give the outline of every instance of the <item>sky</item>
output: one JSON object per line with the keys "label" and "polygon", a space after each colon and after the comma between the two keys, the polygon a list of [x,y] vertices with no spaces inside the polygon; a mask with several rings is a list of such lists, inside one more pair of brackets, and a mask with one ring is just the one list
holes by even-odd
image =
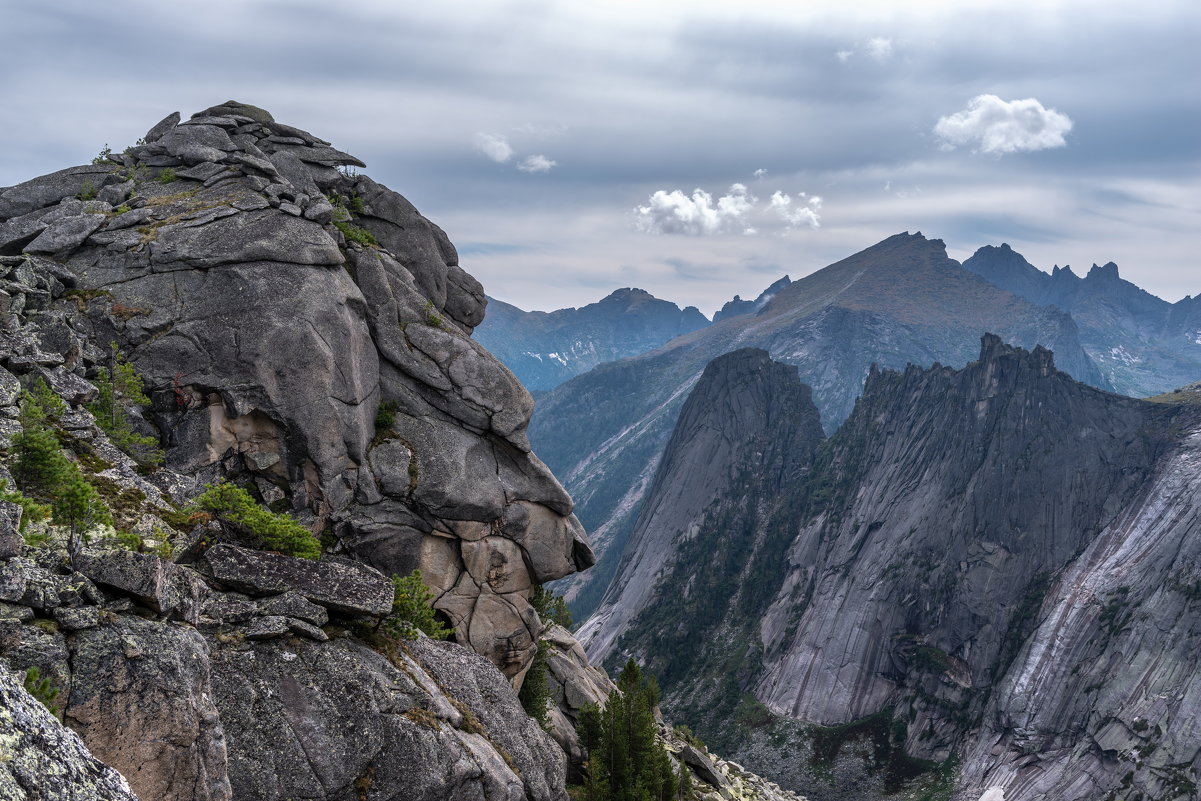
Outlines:
{"label": "sky", "polygon": [[690,2],[513,2],[469,0],[436,4],[372,0],[343,4],[302,0],[210,0],[201,4],[134,0],[0,0],[0,187],[89,160],[106,145],[120,151],[173,110],[187,115],[231,98],[264,107],[278,120],[310,131],[366,161],[368,174],[404,195],[450,235],[466,268],[492,296],[531,310],[591,303],[619,287],[634,286],[710,314],[735,294],[752,297],[784,273],[796,279],[903,230],[944,240],[952,257],[963,260],[979,246],[1008,243],[1041,269],[1115,261],[1124,276],[1170,302],[1201,290],[1201,4],[1163,0],[1112,4],[1019,0],[1004,2]]}

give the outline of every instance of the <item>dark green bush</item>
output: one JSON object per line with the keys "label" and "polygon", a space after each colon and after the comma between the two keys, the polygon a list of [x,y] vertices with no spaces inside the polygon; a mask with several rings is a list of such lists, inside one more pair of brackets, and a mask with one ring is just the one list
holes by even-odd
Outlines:
{"label": "dark green bush", "polygon": [[98,390],[97,398],[86,406],[101,428],[107,434],[114,445],[144,466],[157,466],[163,462],[163,452],[158,447],[158,438],[139,434],[132,428],[126,406],[150,407],[151,402],[145,391],[142,379],[134,367],[117,352],[114,344],[112,357],[113,373],[103,367],[94,383]]}
{"label": "dark green bush", "polygon": [[274,513],[258,505],[247,491],[227,482],[208,485],[202,494],[193,500],[191,507],[207,512],[225,524],[235,527],[259,541],[266,549],[301,558],[316,559],[321,555],[321,545],[317,536],[294,519],[285,515]]}
{"label": "dark green bush", "polygon": [[415,569],[412,573],[404,577],[393,575],[395,594],[392,612],[382,625],[384,632],[393,636],[411,640],[416,638],[419,630],[434,639],[445,640],[454,634],[453,629],[446,627],[437,617],[431,605],[433,594],[424,583],[419,569]]}

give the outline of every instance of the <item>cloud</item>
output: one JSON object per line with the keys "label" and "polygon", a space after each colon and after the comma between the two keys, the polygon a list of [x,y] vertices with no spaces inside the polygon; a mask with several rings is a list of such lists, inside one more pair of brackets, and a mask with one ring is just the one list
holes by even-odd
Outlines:
{"label": "cloud", "polygon": [[531,173],[544,173],[550,171],[553,167],[557,166],[557,162],[546,157],[540,154],[536,154],[527,157],[518,164],[517,169],[524,172]]}
{"label": "cloud", "polygon": [[745,233],[749,227],[746,220],[757,198],[749,194],[745,185],[736,183],[731,186],[728,193],[722,196],[714,203],[712,195],[699,188],[694,190],[690,198],[679,189],[670,191],[658,190],[649,198],[649,205],[636,207],[635,227],[644,232],[658,234],[680,234],[692,236],[712,235],[737,230]]}
{"label": "cloud", "polygon": [[853,50],[840,50],[835,53],[836,58],[842,63],[846,63],[853,55]]}
{"label": "cloud", "polygon": [[759,168],[754,171],[753,177],[757,179],[761,179],[766,176],[768,171],[764,168]]}
{"label": "cloud", "polygon": [[498,163],[504,163],[512,157],[514,151],[504,136],[495,134],[477,133],[475,139],[475,145],[477,149],[490,159]]}
{"label": "cloud", "polygon": [[650,197],[648,205],[637,207],[635,211],[635,228],[647,233],[704,236],[736,232],[748,236],[758,235],[762,230],[780,232],[802,227],[819,228],[822,198],[796,193],[797,203],[784,191],[775,191],[767,203],[758,205],[760,199],[751,194],[745,185],[736,183],[731,186],[728,192],[715,201],[710,193],[698,188],[689,197],[680,190],[659,190]]}
{"label": "cloud", "polygon": [[776,191],[771,197],[769,203],[770,209],[783,219],[789,228],[795,228],[805,226],[815,229],[820,228],[820,217],[818,213],[822,206],[822,198],[818,196],[807,197],[805,193],[798,193],[797,197],[803,202],[794,207],[792,197],[780,191]]}
{"label": "cloud", "polygon": [[891,39],[883,37],[873,37],[868,42],[866,48],[868,56],[878,62],[882,63],[890,58],[893,53],[893,44]]}
{"label": "cloud", "polygon": [[1022,151],[1034,151],[1066,146],[1064,135],[1073,128],[1072,120],[1066,115],[1053,109],[1047,109],[1038,100],[1031,98],[1007,102],[992,94],[983,94],[973,98],[964,110],[940,118],[934,128],[934,132],[943,142],[947,150],[961,145],[974,144],[977,152],[998,155]]}

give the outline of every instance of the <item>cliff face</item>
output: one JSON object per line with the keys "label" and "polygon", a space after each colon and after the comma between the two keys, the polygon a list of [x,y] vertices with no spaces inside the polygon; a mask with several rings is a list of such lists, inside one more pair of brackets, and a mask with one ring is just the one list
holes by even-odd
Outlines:
{"label": "cliff face", "polygon": [[[1197,778],[1199,710],[1192,671],[1182,667],[1195,657],[1193,529],[1199,524],[1197,447],[1201,421],[1195,407],[1146,403],[1093,390],[1056,371],[1048,350],[1021,351],[987,336],[977,361],[965,367],[873,371],[852,416],[816,454],[804,478],[775,489],[752,473],[709,506],[691,541],[676,543],[651,591],[654,600],[628,622],[616,652],[639,654],[663,679],[667,711],[730,747],[748,766],[820,799],[827,777],[814,769],[832,740],[884,716],[887,747],[927,760],[962,759],[956,797],[975,800],[991,787],[1003,790],[1005,799],[1174,797]],[[728,699],[750,692],[779,731],[768,738],[755,736],[756,718]],[[889,762],[884,784],[896,789],[909,762]],[[791,728],[788,720],[839,727],[814,734]]]}
{"label": "cliff face", "polygon": [[[511,373],[469,336],[485,310],[482,289],[460,266],[447,237],[398,194],[345,168],[360,161],[252,106],[229,102],[184,120],[174,113],[124,153],[0,190],[0,434],[6,447],[22,428],[17,394],[41,378],[63,406],[51,424],[65,450],[141,553],[121,549],[112,531],[92,531],[94,544],[69,565],[55,549],[22,546],[13,504],[0,504],[0,658],[17,669],[36,666],[59,692],[64,718],[97,757],[121,771],[141,797],[177,801],[324,799],[564,798],[565,757],[515,700],[544,626],[529,602],[531,587],[592,564],[591,552],[568,495],[530,449],[525,432],[533,402]],[[316,562],[236,548],[216,523],[195,526],[178,508],[216,478],[238,483],[274,509],[289,511],[324,541],[324,555]],[[111,366],[110,342],[137,367],[152,400],[149,410],[126,409],[134,428],[163,445],[165,465],[150,470],[121,451],[84,407],[96,397],[100,369]],[[368,647],[372,628],[392,605],[392,575],[416,569],[434,592],[434,606],[455,628],[455,644],[422,641],[383,653]],[[559,686],[588,684],[587,663],[560,665]],[[179,564],[155,556],[173,547]]]}
{"label": "cliff face", "polygon": [[808,388],[798,381],[796,367],[771,361],[765,350],[745,349],[729,353],[711,362],[685,402],[615,576],[600,606],[577,635],[592,661],[601,663],[613,653],[616,641],[625,633],[629,621],[644,610],[653,597],[657,576],[670,559],[678,540],[693,537],[708,507],[731,491],[739,473],[752,469],[780,487],[794,481],[824,437]]}
{"label": "cliff face", "polygon": [[680,308],[674,303],[656,298],[641,289],[622,288],[593,304],[549,312],[528,312],[490,298],[488,316],[475,332],[475,338],[507,366],[528,389],[550,390],[567,380],[602,364],[647,352],[675,337],[707,326],[710,322],[694,307]]}
{"label": "cliff face", "polygon": [[733,317],[672,341],[657,350],[577,377],[542,398],[531,426],[531,441],[577,500],[578,512],[604,557],[597,570],[567,579],[559,585],[582,615],[591,612],[599,601],[635,521],[685,397],[713,358],[742,347],[763,347],[774,359],[798,366],[800,379],[810,386],[828,432],[850,414],[872,363],[902,370],[907,363],[964,365],[976,356],[980,334],[990,329],[1021,345],[1053,347],[1066,371],[1085,382],[1104,384],[1102,376],[1080,346],[1073,320],[1061,310],[1037,307],[994,286],[947,257],[942,241],[901,233],[780,289],[757,314]]}

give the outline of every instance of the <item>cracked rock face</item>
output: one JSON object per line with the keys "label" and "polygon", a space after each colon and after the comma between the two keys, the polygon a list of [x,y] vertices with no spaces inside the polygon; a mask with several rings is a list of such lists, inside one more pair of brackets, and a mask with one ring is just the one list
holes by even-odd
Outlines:
{"label": "cracked rock face", "polygon": [[27,693],[21,685],[20,676],[0,664],[0,796],[11,801],[34,801],[51,798],[63,801],[137,801],[126,780],[119,774],[93,757],[76,733],[65,727],[40,703]]}
{"label": "cracked rock face", "polygon": [[[364,164],[305,131],[277,122],[263,109],[230,101],[185,119],[174,113],[152,128],[143,141],[104,163],[65,170],[0,191],[0,256],[30,255],[56,282],[77,291],[80,314],[72,315],[64,354],[28,353],[33,364],[77,366],[69,343],[117,342],[154,390],[154,425],[165,435],[167,466],[199,484],[221,477],[253,479],[264,497],[306,515],[314,529],[332,532],[339,550],[390,574],[419,569],[440,595],[434,603],[458,628],[457,639],[490,658],[517,687],[534,655],[538,624],[528,601],[530,587],[592,565],[591,549],[566,492],[531,451],[525,434],[533,402],[511,373],[470,337],[485,314],[483,288],[462,268],[447,236],[396,192],[346,169]],[[48,304],[56,287],[9,292],[17,311]]]}

